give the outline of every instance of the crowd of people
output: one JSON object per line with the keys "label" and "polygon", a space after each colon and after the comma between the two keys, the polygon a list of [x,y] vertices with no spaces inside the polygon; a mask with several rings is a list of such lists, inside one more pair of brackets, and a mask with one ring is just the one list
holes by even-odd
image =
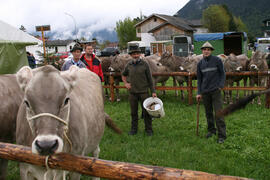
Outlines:
{"label": "crowd of people", "polygon": [[[221,59],[212,55],[212,51],[214,51],[214,48],[208,41],[201,46],[203,57],[199,62],[197,66],[197,85],[198,89],[196,98],[198,102],[202,101],[205,108],[205,113],[207,121],[207,131],[206,138],[209,138],[217,134],[218,138],[217,143],[224,143],[226,136],[226,126],[224,118],[216,118],[215,113],[222,109],[221,89],[224,87],[225,79],[225,71]],[[141,50],[138,48],[128,52],[132,57],[125,67],[122,73],[122,79],[126,88],[129,92],[129,100],[131,116],[131,127],[128,133],[130,135],[136,135],[138,131],[138,108],[140,103],[142,110],[142,116],[144,120],[145,128],[145,132],[147,136],[153,136],[152,122],[152,118],[143,106],[144,100],[151,96],[153,97],[157,97],[155,90],[149,65],[141,58]],[[81,68],[86,68],[97,74],[103,83],[104,79],[100,61],[95,56],[92,45],[87,44],[84,48],[85,53],[82,55],[83,48],[77,43],[71,50],[73,57],[64,63],[61,70],[64,71],[68,70],[73,64]],[[33,56],[29,53],[27,53],[30,68],[35,68],[36,66]]]}

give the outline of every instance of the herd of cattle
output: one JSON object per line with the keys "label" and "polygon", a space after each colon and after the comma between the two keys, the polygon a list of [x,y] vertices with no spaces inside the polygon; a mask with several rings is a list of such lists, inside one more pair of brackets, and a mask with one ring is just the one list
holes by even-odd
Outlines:
{"label": "herd of cattle", "polygon": [[[157,55],[153,55],[144,57],[144,60],[148,63],[152,73],[158,73],[181,72],[192,72],[196,73],[197,69],[197,63],[202,59],[202,55],[194,55],[187,57],[182,57],[171,55],[173,54],[164,53],[161,57]],[[267,60],[270,56],[269,54],[263,53],[258,51],[253,53],[251,58],[249,58],[244,54],[236,56],[237,55],[231,54],[229,56],[223,55],[225,54],[218,55],[224,63],[225,72],[233,72],[256,71],[267,71],[268,67]],[[108,57],[100,58],[103,72],[122,72],[126,64],[131,58],[128,54],[120,54],[120,55]],[[225,86],[233,86],[235,81],[239,87],[240,80],[244,79],[244,86],[247,86],[247,76],[228,76],[226,79]],[[252,76],[250,79],[250,85],[251,87],[255,85],[262,86],[266,86],[266,77],[256,77]],[[179,86],[183,86],[184,83],[188,81],[187,76],[174,76],[174,86],[177,86],[177,81]],[[154,84],[161,83],[163,87],[169,78],[169,76],[153,76]],[[224,103],[232,103],[232,91],[226,91],[224,97]],[[108,84],[109,80],[109,76],[105,76],[105,84]],[[117,77],[115,80],[116,85],[118,85],[121,78]],[[120,100],[118,91],[116,89],[117,101]],[[184,99],[183,91],[181,91],[181,99]],[[237,90],[237,99],[239,98],[239,94]],[[261,104],[260,99],[258,99],[258,103]]]}
{"label": "herd of cattle", "polygon": [[[99,151],[99,143],[103,135],[105,123],[112,126],[113,124],[109,117],[104,111],[104,102],[102,85],[98,76],[86,69],[73,66],[67,71],[61,72],[52,66],[48,65],[33,70],[28,67],[21,68],[15,75],[0,75],[0,141],[3,142],[15,143],[31,147],[33,153],[49,156],[50,155],[59,152],[68,152],[80,155],[87,155],[91,152],[94,157],[98,157]],[[177,57],[170,54],[164,54],[160,57],[156,55],[148,56],[144,58],[148,63],[152,72],[196,72],[197,63],[202,57],[202,55],[186,57]],[[267,55],[256,51],[250,59],[244,55],[236,56],[232,54],[228,56],[222,55],[219,56],[223,61],[226,72],[252,71],[267,71],[268,67],[266,61]],[[23,163],[20,163],[20,172],[22,180],[35,179],[65,179],[66,175],[71,179],[80,179],[80,175],[76,173],[70,173],[63,171],[46,168]],[[121,54],[113,57],[108,57],[101,59],[103,72],[121,72],[131,57],[126,54]],[[6,175],[8,161],[0,158],[0,180],[4,180]],[[169,76],[153,76],[154,82],[164,84],[168,80]],[[266,82],[264,77],[260,78],[250,79],[251,85],[256,84],[261,86]],[[239,76],[227,78],[226,83],[231,86],[233,82],[240,82]],[[181,86],[187,80],[186,76],[176,76],[175,79]],[[109,83],[107,78],[104,83]]]}

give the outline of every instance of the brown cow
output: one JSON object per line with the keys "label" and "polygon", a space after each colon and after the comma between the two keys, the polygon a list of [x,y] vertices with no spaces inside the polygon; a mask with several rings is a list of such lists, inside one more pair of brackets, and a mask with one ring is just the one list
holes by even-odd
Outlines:
{"label": "brown cow", "polygon": [[[263,71],[267,71],[268,69],[268,67],[266,59],[267,54],[259,51],[256,51],[252,56],[250,60],[248,68],[250,71],[254,71],[258,72]],[[251,76],[250,79],[250,85],[251,87],[255,85],[256,84],[258,86],[266,86],[266,84],[267,78],[265,76],[261,76],[255,77],[257,76]],[[261,100],[259,95],[258,98],[258,104],[261,105]]]}
{"label": "brown cow", "polygon": [[[32,147],[32,153],[37,153],[43,155],[49,155],[61,152],[68,152],[79,155],[87,155],[92,152],[94,157],[98,157],[99,153],[99,143],[103,135],[105,122],[103,96],[101,83],[99,77],[94,73],[84,68],[79,69],[73,65],[68,71],[60,72],[51,66],[45,66],[32,70],[28,67],[21,68],[17,75],[17,80],[21,88],[24,92],[24,100],[20,107],[17,118],[16,141],[19,144]],[[50,169],[22,163],[20,165],[21,180],[36,179],[55,179],[60,180],[67,176],[73,180],[80,179],[80,175],[76,173]]]}
{"label": "brown cow", "polygon": [[[186,57],[181,57],[175,56],[169,53],[165,53],[163,54],[162,54],[160,62],[163,66],[166,66],[169,70],[169,72],[183,72],[184,70],[183,65],[187,59]],[[174,87],[176,87],[177,86],[176,81],[178,82],[179,86],[183,86],[184,82],[187,82],[187,78],[184,76],[174,76],[173,79],[174,79],[173,82]],[[181,98],[183,101],[184,97],[184,93],[181,89]],[[178,91],[176,91],[176,95],[178,95]]]}
{"label": "brown cow", "polygon": [[[105,74],[109,72],[110,72],[109,68],[111,64],[111,57],[99,57],[98,59],[100,60],[103,74],[104,74],[104,85],[109,85],[110,81],[109,83],[109,75]],[[105,88],[105,95],[106,97],[110,96],[108,94],[108,88]]]}
{"label": "brown cow", "polygon": [[[132,57],[128,54],[120,54],[118,55],[109,57],[111,58],[111,63],[109,69],[110,72],[114,72],[121,73],[123,70],[125,66],[131,58]],[[118,86],[122,80],[121,77],[122,76],[115,76],[114,78],[115,82],[115,86],[116,85]],[[116,92],[116,97],[118,103],[120,101],[119,90],[117,87]]]}
{"label": "brown cow", "polygon": [[[1,75],[0,78],[0,132],[0,141],[3,142],[14,143],[15,141],[16,123],[17,113],[20,105],[22,101],[23,95],[16,80],[16,76],[11,74],[9,75]],[[8,161],[9,160],[0,159],[0,180],[4,180],[6,176]]]}
{"label": "brown cow", "polygon": [[[224,66],[225,72],[239,72],[243,71],[243,67],[240,60],[233,54],[231,54],[228,56],[223,55],[224,58],[222,59]],[[240,84],[240,80],[242,80],[242,77],[240,76],[227,76],[225,82],[225,86],[229,86],[233,87],[235,81],[236,82],[238,87]],[[228,103],[232,104],[233,102],[232,95],[232,91],[230,90],[228,91],[223,91],[225,92],[224,99],[224,103]],[[237,99],[239,99],[239,93],[237,89]]]}
{"label": "brown cow", "polygon": [[[155,54],[153,55],[144,57],[143,59],[148,63],[151,73],[162,73],[169,72],[169,69],[165,66],[164,66],[159,62],[161,58],[157,55]],[[164,85],[165,87],[166,82],[169,78],[169,76],[152,76],[153,78],[153,82],[156,88],[157,83],[161,83],[163,87]],[[163,95],[165,94],[165,90],[162,91]]]}

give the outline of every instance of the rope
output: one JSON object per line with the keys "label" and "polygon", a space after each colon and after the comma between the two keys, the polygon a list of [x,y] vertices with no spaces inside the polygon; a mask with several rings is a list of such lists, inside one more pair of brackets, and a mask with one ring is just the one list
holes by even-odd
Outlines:
{"label": "rope", "polygon": [[51,170],[50,169],[48,162],[49,156],[46,156],[45,161],[45,163],[47,171]]}
{"label": "rope", "polygon": [[[68,122],[70,114],[70,104],[68,104],[68,111],[66,121],[59,117],[50,113],[42,113],[35,115],[29,118],[27,113],[27,120],[29,124],[30,128],[32,132],[33,135],[34,133],[32,120],[34,120],[40,117],[42,117],[46,116],[54,118],[56,120],[57,120],[65,125],[64,128],[64,132],[63,134],[65,139],[66,139],[70,146],[70,153],[72,149],[72,143],[70,139],[69,139],[67,135],[68,131]],[[47,171],[44,175],[44,180],[48,179],[47,178],[47,174],[49,173],[50,169],[48,162],[49,156],[46,156],[45,163],[45,164]],[[67,179],[65,177],[66,173],[67,172],[63,171],[63,180]]]}

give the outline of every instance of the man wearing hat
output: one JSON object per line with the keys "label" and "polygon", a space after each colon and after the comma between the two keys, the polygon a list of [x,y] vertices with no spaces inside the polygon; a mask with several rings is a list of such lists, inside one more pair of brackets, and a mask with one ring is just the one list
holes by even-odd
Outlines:
{"label": "man wearing hat", "polygon": [[[215,118],[213,111],[217,112],[222,109],[222,103],[221,90],[224,86],[225,80],[225,73],[223,65],[221,59],[215,56],[211,55],[211,54],[214,49],[210,43],[208,41],[202,45],[201,50],[204,58],[200,60],[197,66],[197,85],[198,89],[196,98],[198,102],[202,99],[204,104],[207,121],[208,127],[208,132],[205,138],[209,138],[216,134],[216,128],[218,133],[218,143],[223,143],[226,138],[226,127],[225,122],[223,118]],[[216,127],[215,126],[216,123]]]}
{"label": "man wearing hat", "polygon": [[[129,135],[133,135],[137,134],[138,126],[138,106],[139,102],[140,102],[143,113],[144,118],[145,128],[146,135],[151,136],[153,135],[152,124],[152,119],[151,117],[143,106],[143,103],[145,99],[149,97],[149,88],[152,94],[152,97],[157,97],[154,87],[151,72],[149,66],[140,56],[141,56],[141,52],[139,46],[135,49],[130,51],[129,54],[130,54],[132,58],[127,64],[123,72],[122,73],[122,79],[125,85],[129,92],[129,100],[131,111],[131,119],[132,117],[131,125],[131,129],[129,133]],[[127,81],[127,77],[129,78],[129,82]]]}
{"label": "man wearing hat", "polygon": [[82,48],[79,44],[75,44],[73,48],[72,47],[71,52],[73,56],[73,58],[65,62],[61,69],[62,71],[66,71],[67,70],[73,65],[75,65],[79,67],[80,68],[86,68],[85,64],[80,60],[82,49]]}

